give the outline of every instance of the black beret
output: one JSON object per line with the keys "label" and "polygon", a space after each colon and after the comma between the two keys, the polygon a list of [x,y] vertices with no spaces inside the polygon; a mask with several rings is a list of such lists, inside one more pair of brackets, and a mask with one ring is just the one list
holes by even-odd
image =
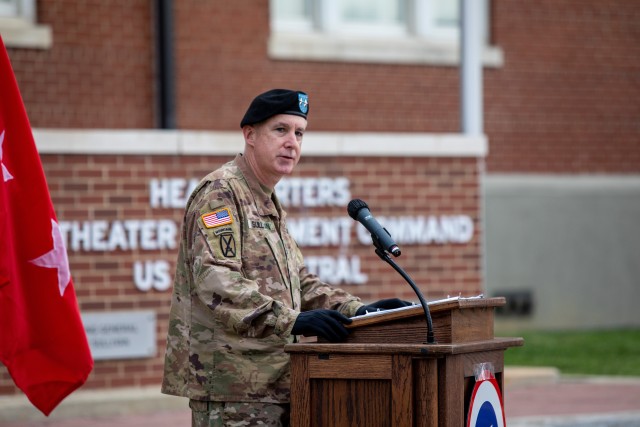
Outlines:
{"label": "black beret", "polygon": [[285,89],[273,89],[257,96],[251,103],[241,122],[240,126],[250,125],[258,123],[278,114],[288,114],[300,116],[306,119],[309,110],[308,95],[304,92]]}

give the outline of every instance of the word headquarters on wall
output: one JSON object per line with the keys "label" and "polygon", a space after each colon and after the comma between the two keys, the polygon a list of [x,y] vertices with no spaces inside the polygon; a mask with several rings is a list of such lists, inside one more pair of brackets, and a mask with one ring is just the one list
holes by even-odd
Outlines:
{"label": "word headquarters on wall", "polygon": [[[172,219],[114,219],[116,220],[60,221],[60,228],[68,249],[74,252],[151,251],[177,250],[180,224]],[[466,244],[472,239],[474,232],[473,220],[468,215],[436,215],[384,217],[377,216],[378,221],[386,228],[399,245]],[[351,198],[349,179],[342,177],[322,177],[318,178],[295,178],[283,179],[276,188],[279,199],[291,214],[296,215],[296,210],[323,207],[340,207],[343,211]],[[371,245],[371,237],[368,230],[345,215],[336,217],[306,215],[296,218],[289,216],[287,225],[300,247],[345,248],[350,245],[354,226],[358,242],[363,245]],[[305,263],[310,271],[330,284],[365,284],[368,276],[361,271],[359,257],[355,255],[332,255],[345,251],[332,249],[325,255],[305,257]],[[171,208],[183,210],[189,196],[199,181],[195,179],[175,178],[149,180],[149,202],[151,208]],[[171,286],[170,265],[168,259],[134,261],[132,275],[136,288],[144,292],[152,290],[165,291]]]}

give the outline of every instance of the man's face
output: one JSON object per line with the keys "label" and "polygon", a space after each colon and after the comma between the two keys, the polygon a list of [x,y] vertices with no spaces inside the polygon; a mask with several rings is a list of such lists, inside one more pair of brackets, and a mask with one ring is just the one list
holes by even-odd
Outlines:
{"label": "man's face", "polygon": [[247,143],[253,147],[255,166],[256,170],[254,171],[263,184],[271,186],[278,182],[282,176],[291,174],[300,159],[302,141],[308,120],[298,116],[286,114],[281,114],[272,117],[257,125],[253,126],[253,130],[247,134]]}

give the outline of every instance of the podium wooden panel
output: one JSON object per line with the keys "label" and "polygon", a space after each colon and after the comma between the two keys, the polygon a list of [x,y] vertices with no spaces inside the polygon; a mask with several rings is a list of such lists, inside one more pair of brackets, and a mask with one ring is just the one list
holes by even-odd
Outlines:
{"label": "podium wooden panel", "polygon": [[366,427],[463,426],[474,382],[474,365],[484,362],[491,362],[495,368],[496,378],[501,388],[503,384],[504,350],[510,347],[523,345],[523,338],[494,338],[493,333],[493,312],[495,307],[505,303],[504,298],[450,300],[430,305],[437,344],[426,344],[427,326],[421,306],[379,313],[354,319],[348,341],[344,343],[302,343],[287,345],[284,349],[291,354],[291,426],[296,427]]}

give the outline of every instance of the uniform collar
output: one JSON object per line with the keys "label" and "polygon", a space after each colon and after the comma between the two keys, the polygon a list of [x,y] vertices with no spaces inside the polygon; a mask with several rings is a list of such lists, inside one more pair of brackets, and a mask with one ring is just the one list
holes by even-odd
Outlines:
{"label": "uniform collar", "polygon": [[280,217],[279,213],[281,209],[274,190],[268,191],[266,187],[261,184],[249,166],[245,158],[242,154],[238,154],[234,160],[235,163],[239,168],[243,175],[254,198],[258,212],[261,216],[271,215],[276,217]]}

